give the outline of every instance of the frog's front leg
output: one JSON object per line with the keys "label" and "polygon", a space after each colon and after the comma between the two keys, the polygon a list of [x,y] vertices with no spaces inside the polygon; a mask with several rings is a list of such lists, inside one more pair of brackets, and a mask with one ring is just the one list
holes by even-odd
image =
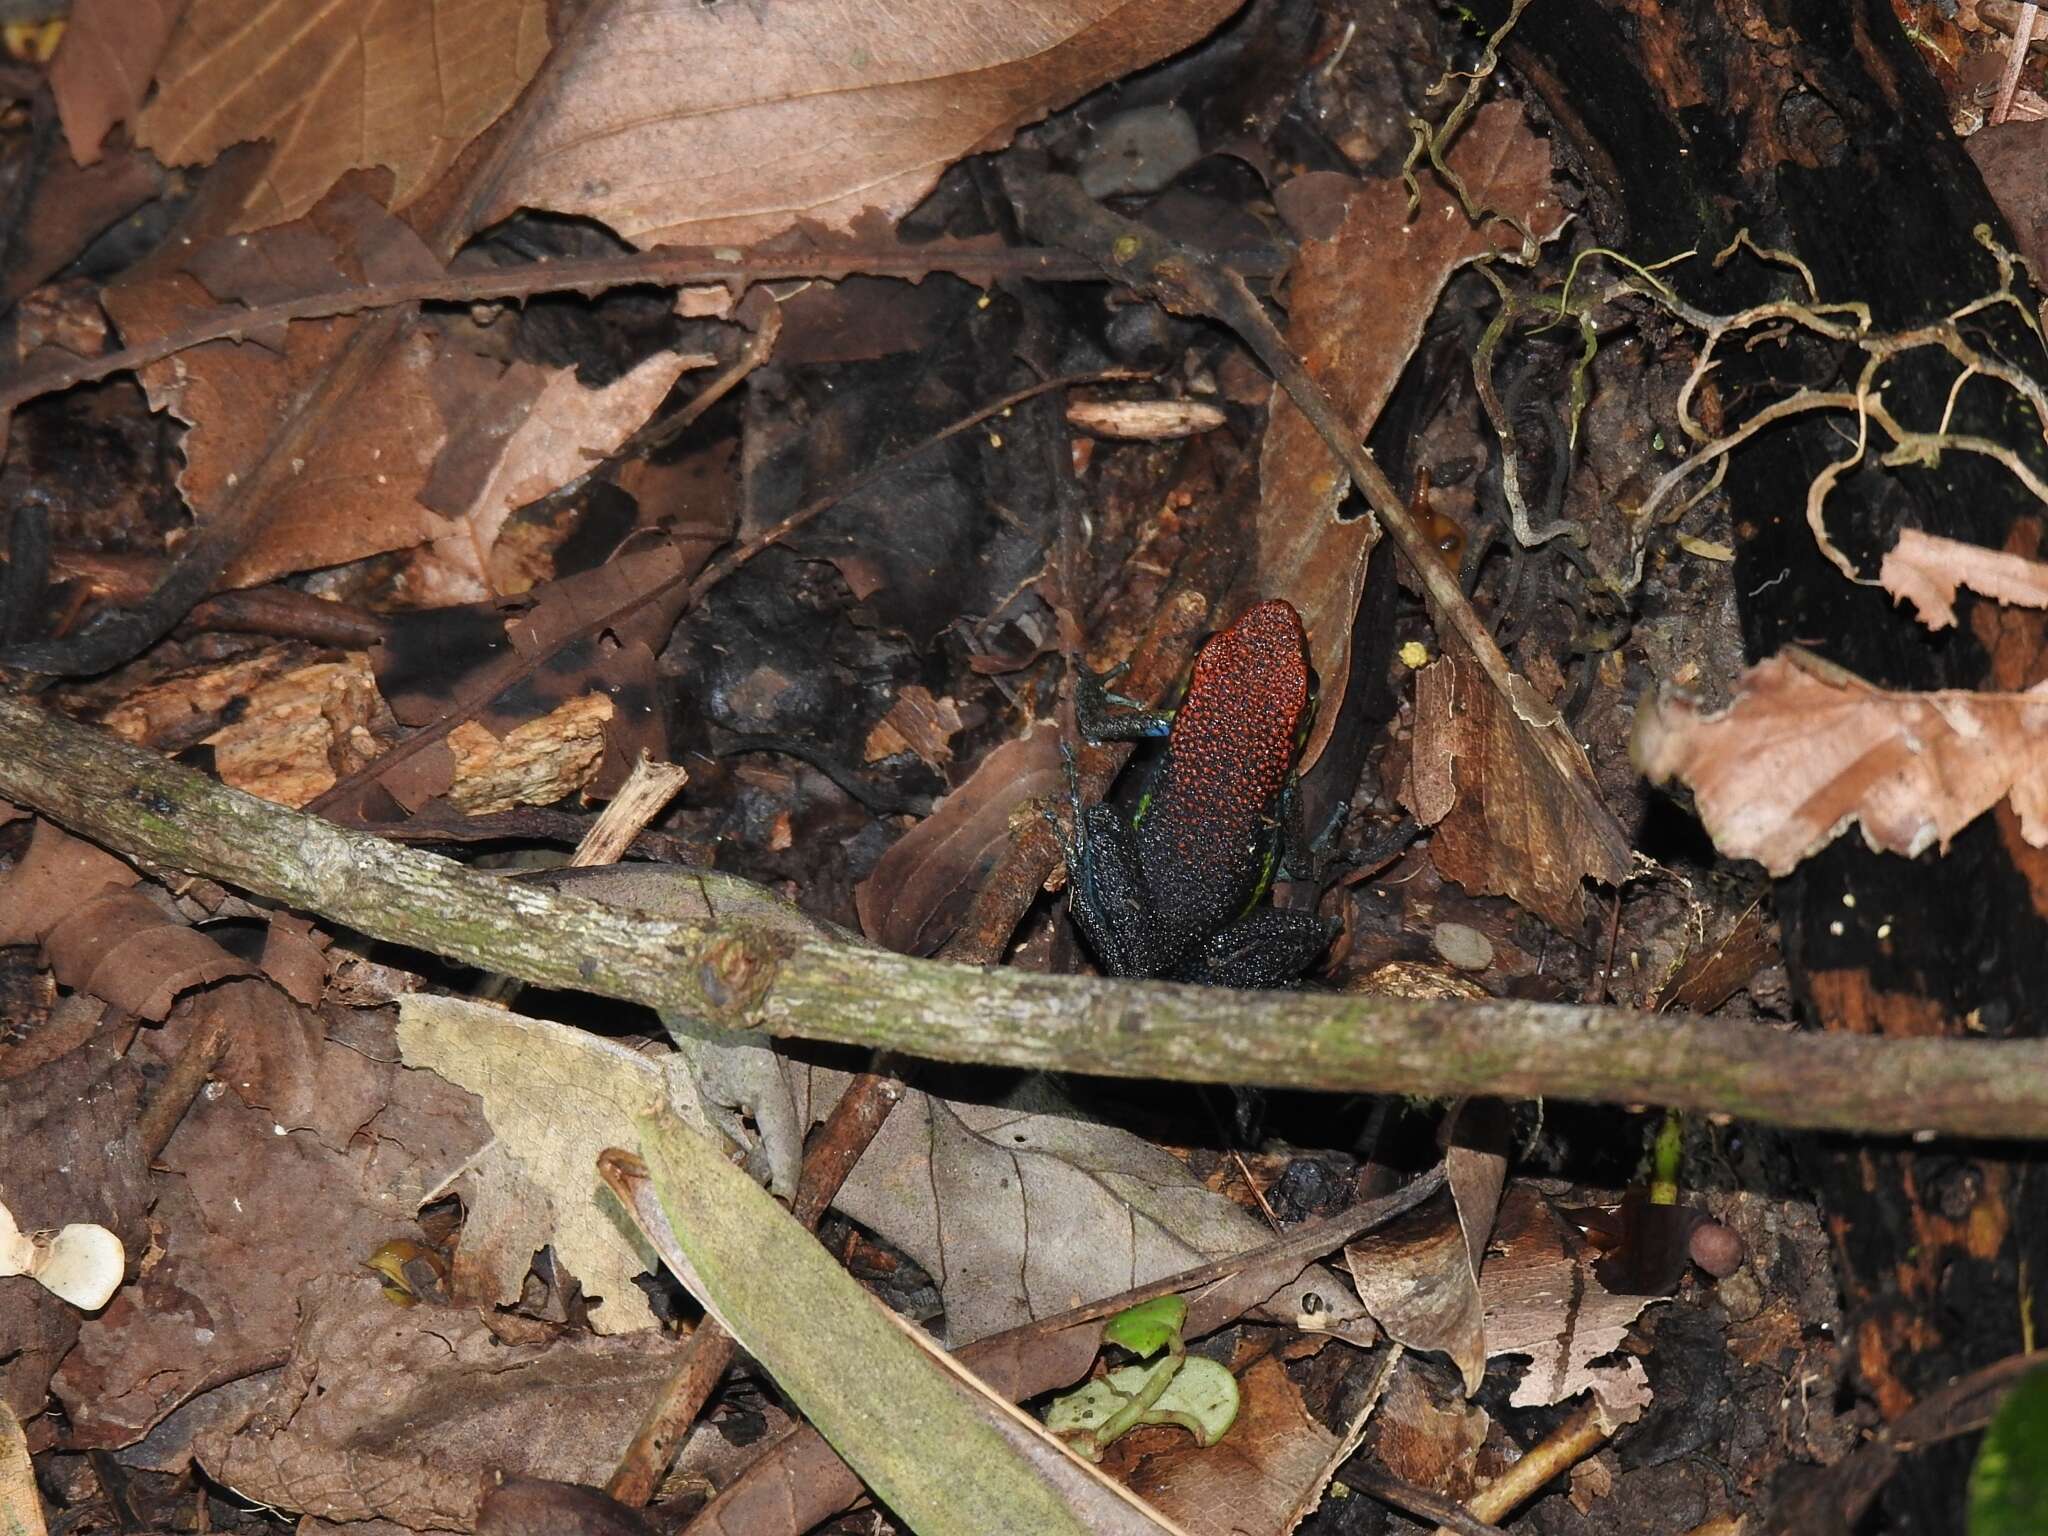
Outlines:
{"label": "frog's front leg", "polygon": [[1298,780],[1290,779],[1282,794],[1279,810],[1279,851],[1276,863],[1279,874],[1287,880],[1311,883],[1321,890],[1330,866],[1342,862],[1340,839],[1349,814],[1349,801],[1338,801],[1322,826],[1311,839],[1305,832]]}
{"label": "frog's front leg", "polygon": [[1188,964],[1185,980],[1243,989],[1285,987],[1297,981],[1319,959],[1342,925],[1308,910],[1260,906],[1233,924],[1211,935]]}
{"label": "frog's front leg", "polygon": [[1147,709],[1130,698],[1110,691],[1108,686],[1130,669],[1128,663],[1123,663],[1100,675],[1078,664],[1074,696],[1076,725],[1085,739],[1092,743],[1142,740],[1169,735],[1174,711]]}

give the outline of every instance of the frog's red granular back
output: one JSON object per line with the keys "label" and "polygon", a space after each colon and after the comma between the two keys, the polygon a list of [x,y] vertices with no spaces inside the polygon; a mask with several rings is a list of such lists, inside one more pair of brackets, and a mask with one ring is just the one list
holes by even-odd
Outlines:
{"label": "frog's red granular back", "polygon": [[1273,848],[1273,819],[1315,704],[1306,637],[1298,612],[1286,600],[1272,599],[1255,605],[1203,647],[1178,710],[1141,832],[1148,865],[1170,858],[1184,887],[1175,894],[1187,907],[1176,919],[1222,920],[1244,905],[1248,888],[1261,896],[1269,873],[1255,868]]}

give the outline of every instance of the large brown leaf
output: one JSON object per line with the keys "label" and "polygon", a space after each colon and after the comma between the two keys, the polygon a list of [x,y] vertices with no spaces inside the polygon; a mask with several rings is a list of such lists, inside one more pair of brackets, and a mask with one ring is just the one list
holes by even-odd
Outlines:
{"label": "large brown leaf", "polygon": [[394,176],[391,207],[402,207],[423,192],[463,149],[510,105],[547,53],[546,0],[192,0],[157,71],[157,94],[135,121],[136,141],[170,164],[204,164],[235,143],[267,141],[276,147],[263,175],[246,191],[235,229],[255,229],[297,218],[309,209],[349,170],[386,166]]}
{"label": "large brown leaf", "polygon": [[645,0],[616,12],[565,71],[558,108],[537,126],[485,223],[526,205],[591,216],[638,243],[746,244],[786,231],[803,218],[844,229],[866,207],[897,216],[919,202],[949,164],[967,154],[1002,147],[1015,130],[1109,81],[1191,45],[1237,8],[1237,0],[957,0],[953,3],[704,4],[699,0]]}

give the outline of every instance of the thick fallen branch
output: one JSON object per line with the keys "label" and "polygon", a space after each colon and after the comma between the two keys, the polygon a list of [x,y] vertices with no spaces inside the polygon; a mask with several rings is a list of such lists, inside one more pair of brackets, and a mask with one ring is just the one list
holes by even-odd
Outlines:
{"label": "thick fallen branch", "polygon": [[1795,1034],[1708,1019],[1669,1020],[1618,1009],[1497,1001],[1476,1003],[1299,992],[1254,993],[948,966],[747,917],[698,924],[654,919],[517,884],[263,802],[15,696],[0,698],[0,794],[122,854],[208,876],[371,935],[521,978],[794,1036],[862,1045],[930,1058],[1127,1076],[1351,1091],[1538,1096],[1663,1105],[1831,1129],[2048,1139],[2048,1042]]}

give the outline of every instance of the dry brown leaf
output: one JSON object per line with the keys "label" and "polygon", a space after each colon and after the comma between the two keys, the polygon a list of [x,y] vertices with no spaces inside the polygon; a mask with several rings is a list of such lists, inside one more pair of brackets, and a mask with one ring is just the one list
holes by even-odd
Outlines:
{"label": "dry brown leaf", "polygon": [[[429,385],[437,348],[421,335],[399,349],[365,386],[348,435],[330,442],[317,476],[301,476],[230,569],[227,584],[243,586],[414,545],[446,529],[414,496],[446,434]],[[283,357],[252,344],[217,341],[140,370],[151,404],[193,426],[182,444],[187,463],[178,482],[186,501],[203,520],[232,481],[255,462],[291,402],[323,374],[358,321],[344,319],[294,324]],[[105,300],[130,345],[171,333],[212,300],[194,279],[175,275],[109,288]]]}
{"label": "dry brown leaf", "polygon": [[135,141],[169,164],[204,164],[232,144],[265,141],[275,146],[262,175],[244,192],[233,228],[239,232],[281,223],[304,215],[347,171],[386,166],[395,177],[390,207],[411,203],[510,105],[547,53],[546,0],[192,0],[156,71],[157,93],[135,122]]}
{"label": "dry brown leaf", "polygon": [[40,944],[53,928],[81,904],[109,889],[124,890],[135,885],[141,877],[126,862],[42,819],[32,829],[29,847],[0,882],[0,945]]}
{"label": "dry brown leaf", "polygon": [[1447,644],[1444,656],[1417,674],[1412,762],[1400,796],[1421,823],[1434,829],[1428,851],[1437,870],[1475,894],[1504,894],[1564,931],[1576,932],[1582,912],[1584,878],[1618,885],[1630,869],[1631,850],[1621,828],[1599,803],[1584,754],[1562,729],[1532,730],[1460,648]]}
{"label": "dry brown leaf", "polygon": [[1476,1277],[1455,1212],[1448,1198],[1440,1197],[1345,1248],[1344,1257],[1355,1286],[1368,1311],[1393,1339],[1412,1348],[1442,1351],[1459,1371],[1469,1394],[1484,1375],[1485,1341]]}
{"label": "dry brown leaf", "polygon": [[[148,1245],[144,1217],[151,1203],[150,1177],[137,1123],[149,1086],[124,1047],[128,1032],[117,1021],[76,1048],[11,1081],[0,1081],[0,1145],[6,1149],[0,1180],[0,1195],[24,1231],[58,1227],[73,1221],[94,1220],[115,1230],[130,1255],[140,1255]],[[0,1314],[0,1397],[22,1418],[43,1413],[51,1375],[72,1346],[84,1321],[78,1309],[36,1284],[8,1279]]]}
{"label": "dry brown leaf", "polygon": [[491,557],[507,519],[515,511],[586,474],[646,422],[684,370],[713,361],[707,355],[658,352],[608,386],[592,389],[579,383],[573,366],[550,370],[515,362],[501,383],[519,382],[516,405],[506,413],[506,433],[494,435],[472,430],[468,421],[433,466],[432,481],[445,482],[451,455],[487,459],[470,470],[476,482],[458,505],[435,501],[433,483],[422,489],[422,499],[454,519],[454,527],[433,541],[433,559],[414,562],[410,595],[431,607],[470,602],[501,595],[493,578]]}
{"label": "dry brown leaf", "polygon": [[118,122],[132,119],[142,102],[187,0],[74,0],[61,42],[50,66],[50,84],[72,157],[81,166],[97,161],[106,134]]}
{"label": "dry brown leaf", "polygon": [[2009,795],[2025,841],[2033,847],[2048,846],[2048,684],[2020,694],[1950,690],[1917,693],[1885,691],[1804,652],[1793,649],[1748,670],[1727,710],[1706,716],[1685,696],[1669,691],[1639,713],[1631,748],[1636,767],[1655,782],[1681,778],[1692,788],[1700,816],[1722,854],[1755,860],[1778,877],[1857,823],[1872,850],[1915,856],[1931,846],[1943,847],[1975,818]]}
{"label": "dry brown leaf", "polygon": [[565,69],[558,106],[535,129],[484,224],[527,206],[595,217],[638,244],[748,244],[785,232],[806,219],[843,230],[866,208],[900,216],[924,197],[946,167],[967,154],[1001,148],[1015,130],[1099,86],[1191,45],[1237,8],[1234,0],[1047,0],[1028,6],[993,0],[948,4],[706,5],[697,0],[645,0],[615,13]]}
{"label": "dry brown leaf", "polygon": [[1441,1372],[1418,1368],[1418,1359],[1408,1355],[1398,1362],[1361,1441],[1360,1450],[1392,1476],[1462,1503],[1505,1467],[1501,1453],[1485,1451],[1491,1416],[1444,1379]]}
{"label": "dry brown leaf", "polygon": [[304,1290],[304,1316],[274,1395],[237,1428],[202,1434],[194,1446],[208,1473],[247,1498],[337,1521],[390,1520],[417,1530],[473,1530],[483,1496],[498,1475],[515,1474],[600,1484],[675,1362],[675,1345],[656,1331],[613,1338],[568,1333],[536,1342],[504,1341],[474,1307],[393,1307],[381,1298],[376,1280],[359,1274],[318,1280]]}
{"label": "dry brown leaf", "polygon": [[431,1075],[398,1070],[388,1023],[379,1038],[361,1037],[346,1046],[319,1038],[292,1042],[336,1059],[317,1070],[311,1062],[295,1068],[336,1087],[351,1072],[374,1083],[387,1101],[338,1151],[317,1135],[287,1134],[271,1112],[248,1107],[234,1094],[200,1096],[162,1155],[155,1210],[158,1251],[142,1275],[86,1326],[54,1383],[81,1446],[128,1445],[191,1395],[217,1383],[276,1365],[289,1352],[303,1286],[321,1277],[359,1275],[364,1258],[388,1238],[424,1239],[411,1217],[429,1186],[480,1150],[488,1134],[461,1094]]}
{"label": "dry brown leaf", "polygon": [[[1361,437],[1368,432],[1395,386],[1447,281],[1459,268],[1482,256],[1519,247],[1520,237],[1499,223],[1472,224],[1440,184],[1425,178],[1421,206],[1413,221],[1406,219],[1407,192],[1398,179],[1363,182],[1321,174],[1297,179],[1281,191],[1282,208],[1309,225],[1342,219],[1329,237],[1305,239],[1289,280],[1289,342]],[[1351,629],[1379,525],[1370,515],[1343,522],[1335,514],[1351,482],[1315,428],[1277,385],[1261,454],[1259,591],[1291,600],[1303,616],[1325,698],[1329,700],[1301,756],[1304,769],[1321,755],[1349,677]],[[1481,108],[1448,156],[1475,200],[1513,215],[1544,239],[1563,226],[1564,211],[1551,192],[1550,146],[1526,127],[1518,104],[1497,101]]]}
{"label": "dry brown leaf", "polygon": [[[10,222],[5,274],[0,276],[0,307],[9,307],[64,271],[98,238],[146,205],[158,201],[166,191],[168,173],[148,155],[124,147],[88,166],[76,166],[65,157],[53,157],[35,180],[27,205]],[[26,356],[35,339],[31,336],[16,339],[20,355]],[[81,286],[88,280],[76,276],[70,281]],[[81,355],[91,355],[94,349],[88,346]]]}
{"label": "dry brown leaf", "polygon": [[[436,553],[408,574],[413,602],[441,606],[491,591],[493,549],[511,512],[585,474],[647,419],[684,368],[702,357],[659,352],[608,387],[586,390],[571,371],[502,364],[454,345],[428,327],[394,348],[362,390],[349,423],[301,473],[228,571],[227,584],[243,585],[432,541]],[[350,181],[326,198],[302,221],[249,237],[207,240],[177,257],[184,270],[143,270],[107,292],[106,301],[127,341],[139,343],[174,331],[220,299],[251,302],[345,278],[370,282],[439,270],[416,236]],[[361,321],[343,318],[290,324],[266,346],[224,341],[201,346],[141,370],[152,404],[188,423],[179,489],[202,520],[254,463],[297,399],[324,374]]]}
{"label": "dry brown leaf", "polygon": [[1447,1192],[1345,1247],[1344,1259],[1366,1309],[1393,1339],[1413,1349],[1443,1351],[1459,1370],[1467,1395],[1478,1392],[1488,1352],[1477,1280],[1505,1180],[1507,1125],[1497,1103],[1481,1100],[1460,1107],[1453,1143],[1446,1151]]}
{"label": "dry brown leaf", "polygon": [[1648,1397],[1647,1377],[1640,1360],[1630,1356],[1608,1364],[1594,1363],[1620,1349],[1630,1324],[1655,1298],[1612,1295],[1594,1277],[1592,1252],[1535,1191],[1518,1186],[1507,1194],[1480,1282],[1489,1355],[1515,1354],[1530,1357],[1531,1366],[1509,1401],[1518,1407],[1558,1404],[1590,1387],[1613,1416],[1629,1420]]}
{"label": "dry brown leaf", "polygon": [[2048,607],[2048,564],[2010,553],[1929,534],[1907,527],[1883,560],[1877,581],[1896,599],[1911,600],[1920,623],[1935,631],[1955,624],[1954,602],[1960,586],[2001,603],[2037,608]]}
{"label": "dry brown leaf", "polygon": [[1240,1532],[1284,1530],[1287,1517],[1324,1470],[1338,1438],[1310,1412],[1280,1357],[1268,1353],[1245,1370],[1239,1382],[1241,1396],[1238,1420],[1215,1446],[1201,1448],[1184,1429],[1140,1430],[1117,1442],[1104,1457],[1102,1471],[1142,1494],[1148,1504],[1192,1536],[1237,1536]]}
{"label": "dry brown leaf", "polygon": [[1034,797],[1058,794],[1062,790],[1057,727],[1048,722],[990,752],[965,783],[948,795],[936,810],[888,848],[871,876],[856,888],[855,899],[864,934],[875,942],[900,953],[929,954],[942,944],[1009,840],[1011,819]]}

